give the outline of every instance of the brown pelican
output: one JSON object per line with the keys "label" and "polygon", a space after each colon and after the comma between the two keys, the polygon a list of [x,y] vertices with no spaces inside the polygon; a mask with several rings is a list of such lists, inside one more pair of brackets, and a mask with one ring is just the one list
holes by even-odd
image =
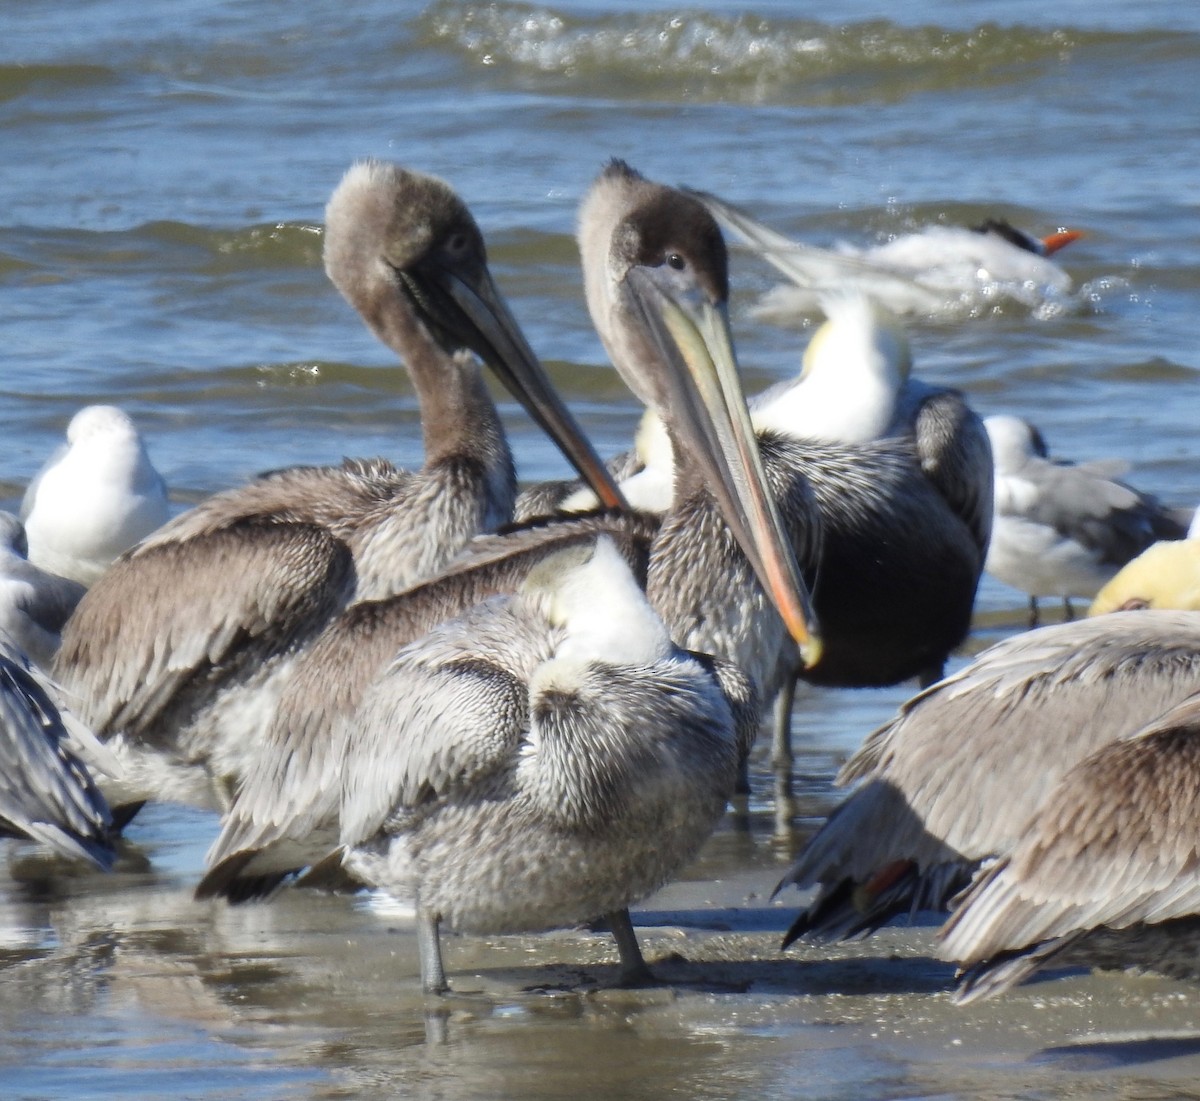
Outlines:
{"label": "brown pelican", "polygon": [[66,445],[54,454],[27,488],[21,510],[29,545],[29,560],[40,567],[88,586],[94,583],[116,557],[165,523],[169,517],[166,484],[152,464],[143,441],[130,416],[115,406],[93,405],[78,411],[68,424]]}
{"label": "brown pelican", "polygon": [[1046,796],[1041,810],[1027,821],[1016,844],[974,882],[941,932],[940,953],[964,967],[957,998],[963,1003],[1002,992],[1049,964],[1148,969],[1179,978],[1200,978],[1200,875],[1196,866],[1200,844],[1200,694],[1194,694],[1159,717],[1088,756],[1064,774]]}
{"label": "brown pelican", "polygon": [[[947,654],[966,637],[990,529],[992,474],[987,440],[980,421],[958,392],[929,386],[913,378],[907,342],[893,319],[860,294],[827,298],[828,319],[809,343],[800,377],[774,386],[751,403],[767,471],[821,621],[824,652],[821,663],[800,671],[782,633],[755,609],[754,587],[723,562],[720,536],[681,504],[675,539],[662,539],[652,562],[649,594],[687,646],[731,658],[748,673],[766,700],[779,693],[773,754],[779,773],[779,818],[788,819],[787,790],[791,756],[790,716],[794,676],[828,688],[885,686],[916,676],[926,685],[941,677]],[[679,578],[695,571],[722,579],[710,591],[722,594],[719,606],[682,608]]]}
{"label": "brown pelican", "polygon": [[34,670],[10,637],[0,630],[0,835],[35,839],[72,858],[81,859],[107,871],[114,859],[109,808],[89,773],[89,766],[117,770],[116,763],[93,735],[59,706],[56,686]]}
{"label": "brown pelican", "polygon": [[[56,669],[66,688],[82,701],[85,717],[103,737],[121,736],[123,746],[151,771],[129,768],[129,783],[164,797],[204,803],[212,799],[210,779],[237,778],[258,739],[296,653],[350,600],[392,593],[439,569],[475,534],[508,520],[515,491],[515,473],[503,429],[472,352],[511,388],[608,504],[619,504],[620,495],[551,386],[490,278],[481,234],[465,205],[444,182],[388,164],[366,161],[348,170],[326,209],[325,264],[329,277],[380,339],[403,358],[420,401],[426,464],[416,473],[401,472],[384,461],[346,461],[341,467],[286,469],[216,496],[172,522],[121,559],[87,595],[65,631]],[[157,774],[166,747],[176,762],[200,767]]]}
{"label": "brown pelican", "polygon": [[1069,619],[1071,615],[1070,596],[1091,598],[1125,564],[1157,540],[1183,539],[1188,526],[1155,499],[1115,479],[1128,465],[1118,460],[1076,464],[1050,459],[1043,436],[1033,425],[1017,417],[1005,415],[985,418],[995,465],[995,514],[985,570],[1001,581],[1030,595],[1031,627],[1038,621],[1037,597],[1061,597]]}
{"label": "brown pelican", "polygon": [[741,753],[732,712],[706,661],[677,648],[612,543],[603,538],[540,560],[516,596],[486,603],[438,627],[398,655],[367,692],[356,715],[343,771],[341,839],[352,874],[416,906],[423,986],[431,994],[447,990],[438,934],[440,923],[468,933],[531,932],[610,914],[620,953],[622,982],[644,981],[649,977],[624,907],[659,887],[696,853],[726,809]]}
{"label": "brown pelican", "polygon": [[519,590],[531,570],[549,555],[593,543],[601,533],[614,541],[640,577],[644,578],[649,545],[658,528],[655,520],[634,514],[610,514],[534,524],[501,534],[477,536],[445,571],[405,592],[381,599],[356,602],[339,614],[299,658],[245,779],[223,820],[222,832],[207,856],[209,870],[196,889],[197,898],[224,896],[235,902],[268,894],[286,876],[321,859],[338,844],[341,765],[351,720],[369,686],[401,648],[414,642],[446,620],[461,615],[480,602]]}
{"label": "brown pelican", "polygon": [[[874,603],[874,617],[865,624],[877,654],[887,650],[889,656],[869,668],[861,664],[861,640],[852,639],[840,649],[827,648],[826,670],[800,671],[802,680],[853,687],[883,686],[916,676],[924,687],[942,677],[949,652],[965,638],[990,533],[992,469],[982,422],[957,391],[932,386],[912,377],[912,358],[906,335],[894,316],[867,295],[844,293],[825,295],[821,301],[828,319],[814,334],[805,353],[800,378],[775,385],[756,400],[756,426],[800,442],[861,447],[879,440],[900,439],[911,448],[910,467],[922,486],[879,484],[871,489],[897,513],[912,511],[911,519],[929,526],[924,536],[902,522],[861,533],[881,560],[890,560],[904,575],[895,579],[910,593],[906,598],[881,588],[866,597]],[[824,549],[813,589],[819,615],[840,620],[861,606],[863,584],[846,575],[842,585],[829,578],[842,552],[831,546]],[[794,683],[785,681],[776,714],[774,758],[781,771],[791,765],[790,714]],[[927,546],[935,538],[943,541],[940,553],[927,559]],[[835,485],[827,493],[829,514],[836,516]],[[822,518],[827,540],[838,533]],[[925,606],[924,614],[913,615],[917,602]],[[943,564],[949,567],[946,574],[931,572]],[[853,494],[853,477],[842,483]]]}
{"label": "brown pelican", "polygon": [[82,584],[47,572],[30,563],[26,556],[27,545],[23,526],[16,515],[0,511],[0,630],[41,670],[48,671],[60,644],[60,632],[86,590]]}
{"label": "brown pelican", "polygon": [[[965,637],[990,531],[992,478],[990,454],[982,423],[957,392],[930,386],[910,377],[911,358],[905,336],[893,319],[861,294],[827,296],[828,319],[809,343],[800,377],[777,385],[750,401],[750,414],[762,446],[765,467],[822,622],[824,657],[803,675],[813,683],[838,687],[888,685],[917,675],[927,684],[940,677],[946,656]],[[650,597],[689,648],[723,654],[745,669],[767,697],[790,683],[789,654],[777,623],[759,620],[752,579],[723,564],[722,538],[707,521],[692,516],[677,487],[671,501],[679,515],[666,525],[651,564]],[[647,505],[664,499],[663,488],[673,484],[672,454],[651,423],[643,423],[634,456],[610,465],[626,472],[620,483],[625,495]],[[724,580],[713,588],[721,607],[688,609],[670,590],[688,591],[686,577],[699,569]],[[788,757],[786,721],[777,730],[777,756]],[[591,504],[584,493],[564,499],[565,508]],[[552,489],[530,495],[543,505],[555,497]]]}
{"label": "brown pelican", "polygon": [[[819,646],[808,634],[804,592],[766,490],[737,378],[724,309],[727,284],[723,245],[717,228],[700,204],[679,192],[648,181],[617,162],[597,180],[581,212],[581,241],[590,307],[618,367],[631,386],[662,415],[679,459],[679,484],[687,512],[669,515],[650,549],[650,558],[678,556],[672,548],[696,519],[715,532],[712,562],[757,577],[779,611],[769,614],[787,628],[811,661]],[[448,616],[469,608],[474,599],[503,590],[481,566],[498,568],[511,586],[546,554],[542,533],[577,540],[580,529],[592,540],[602,518],[583,518],[475,542],[465,563],[405,595],[348,609],[306,654],[283,699],[264,754],[231,809],[199,893],[253,894],[254,883],[238,887],[238,876],[274,872],[292,856],[312,860],[313,828],[337,828],[337,764],[351,749],[362,694],[400,646]],[[721,601],[701,563],[671,593],[670,611],[683,617],[715,610]],[[722,674],[721,685],[743,714],[755,711],[743,678]],[[510,567],[501,548],[506,539],[518,540],[520,560]],[[738,630],[746,634],[756,627],[743,608]],[[679,627],[664,615],[672,637]],[[397,702],[395,714],[405,714],[408,705]],[[328,669],[340,669],[332,684]]]}
{"label": "brown pelican", "polygon": [[755,313],[765,320],[789,322],[820,307],[820,299],[831,291],[860,290],[899,315],[913,313],[937,316],[971,314],[1003,297],[1032,308],[1069,293],[1072,278],[1048,257],[1082,236],[1078,230],[1061,230],[1040,238],[1015,228],[1002,219],[989,218],[976,227],[932,225],[867,248],[844,244],[831,251],[796,242],[772,230],[732,205],[705,193],[704,200],[720,220],[790,281],[771,290],[756,304]]}
{"label": "brown pelican", "polygon": [[983,862],[1012,852],[1035,815],[1049,813],[1051,793],[1071,767],[1112,743],[1133,737],[1145,724],[1200,689],[1200,613],[1180,611],[1131,611],[1046,627],[1007,639],[984,652],[969,666],[909,700],[892,721],[874,732],[839,774],[839,783],[859,782],[860,787],[833,812],[779,885],[820,886],[818,897],[794,922],[786,942],[800,935],[851,936],[874,929],[892,916],[922,909],[943,910]]}
{"label": "brown pelican", "polygon": [[1156,542],[1122,568],[1097,594],[1088,612],[1089,617],[1116,611],[1155,608],[1172,608],[1200,611],[1200,531],[1194,524],[1187,539]]}

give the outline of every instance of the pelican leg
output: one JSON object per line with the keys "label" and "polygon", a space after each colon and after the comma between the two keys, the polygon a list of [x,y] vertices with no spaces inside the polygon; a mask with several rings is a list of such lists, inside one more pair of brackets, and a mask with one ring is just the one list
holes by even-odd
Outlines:
{"label": "pelican leg", "polygon": [[623,908],[605,916],[617,945],[620,962],[619,984],[624,987],[643,986],[653,984],[654,978],[642,955],[632,924],[628,908]]}
{"label": "pelican leg", "polygon": [[417,936],[423,989],[428,994],[442,994],[448,992],[449,986],[446,979],[440,944],[439,929],[439,919],[431,915],[418,905],[417,912]]}
{"label": "pelican leg", "polygon": [[790,770],[794,759],[791,732],[791,721],[797,681],[795,676],[789,674],[777,695],[773,716],[772,763],[777,771],[783,768]]}
{"label": "pelican leg", "polygon": [[774,777],[774,832],[776,840],[781,843],[790,843],[792,836],[792,825],[796,810],[793,787],[793,773],[794,755],[791,724],[798,677],[788,674],[776,698],[773,714],[772,765]]}

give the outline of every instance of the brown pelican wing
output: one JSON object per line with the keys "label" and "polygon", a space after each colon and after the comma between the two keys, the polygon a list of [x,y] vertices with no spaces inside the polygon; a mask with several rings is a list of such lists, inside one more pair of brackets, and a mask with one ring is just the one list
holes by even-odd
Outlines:
{"label": "brown pelican wing", "polygon": [[72,750],[73,733],[41,681],[28,669],[19,652],[0,639],[0,830],[45,842],[66,855],[86,860],[107,870],[115,859],[109,834],[111,822],[108,806],[78,755]]}
{"label": "brown pelican wing", "polygon": [[1067,773],[1048,798],[1042,811],[1029,821],[1016,848],[977,880],[943,930],[941,954],[968,965],[1100,927],[1120,928],[1193,916],[1200,912],[1200,879],[1197,875],[1197,854],[1200,850],[1200,695],[1194,695],[1142,730],[1135,738],[1106,746]]}
{"label": "brown pelican wing", "polygon": [[966,524],[982,554],[986,554],[991,531],[993,506],[993,480],[991,447],[984,425],[957,390],[937,389],[921,402],[913,420],[916,445],[922,468],[954,511]]}
{"label": "brown pelican wing", "polygon": [[369,839],[395,815],[484,782],[512,763],[529,728],[528,676],[552,652],[553,632],[505,598],[496,598],[439,627],[403,650],[367,692],[353,719],[344,763],[341,820],[341,843],[350,846]]}
{"label": "brown pelican wing", "polygon": [[[316,828],[336,824],[346,719],[358,708],[364,692],[400,650],[440,624],[491,597],[514,592],[532,567],[547,555],[572,544],[591,543],[599,532],[611,536],[636,574],[644,578],[649,543],[658,526],[653,517],[612,513],[521,526],[502,534],[478,536],[440,576],[385,600],[359,602],[344,611],[300,658],[255,760],[223,823],[221,834],[208,854],[209,870],[197,891],[201,897],[225,893],[250,864],[251,853],[288,840],[288,855],[269,863],[297,867],[320,855],[326,846],[317,841],[310,851],[304,841]],[[255,861],[260,869],[269,859],[263,856]]]}
{"label": "brown pelican wing", "polygon": [[345,524],[389,502],[404,490],[415,475],[398,470],[385,460],[346,460],[339,466],[293,467],[267,472],[244,485],[218,493],[164,525],[130,552],[135,557],[167,543],[182,543],[192,538],[210,535],[246,522],[312,524],[342,535]]}
{"label": "brown pelican wing", "polygon": [[[1021,830],[1070,767],[1113,740],[1135,734],[1147,720],[1189,696],[1200,679],[1200,613],[1138,612],[1056,625],[1009,639],[983,653],[971,666],[912,698],[893,721],[875,732],[844,769],[839,781],[865,781],[833,814],[782,881],[804,887],[820,883],[828,896],[845,884],[871,884],[885,870],[910,867],[923,876],[946,864],[969,871],[977,862],[1009,850],[1019,840]],[[947,901],[937,890],[922,901],[937,908]],[[897,905],[904,910],[913,898],[907,894]]]}
{"label": "brown pelican wing", "polygon": [[84,719],[104,737],[123,731],[136,738],[145,736],[169,706],[183,718],[190,702],[183,690],[202,698],[212,672],[242,665],[249,671],[268,656],[282,651],[321,626],[349,596],[355,579],[349,549],[323,529],[307,524],[242,522],[183,543],[158,543],[119,560],[86,596],[67,625],[55,672]]}

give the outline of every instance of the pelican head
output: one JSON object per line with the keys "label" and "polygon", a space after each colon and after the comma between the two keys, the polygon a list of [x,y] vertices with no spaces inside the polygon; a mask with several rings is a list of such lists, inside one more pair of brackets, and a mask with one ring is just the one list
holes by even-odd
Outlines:
{"label": "pelican head", "polygon": [[889,309],[870,296],[859,292],[822,295],[821,304],[826,319],[813,335],[803,355],[801,379],[827,369],[836,370],[847,362],[867,374],[887,377],[897,388],[911,377],[912,357],[908,338],[899,321]]}
{"label": "pelican head", "polygon": [[389,348],[408,349],[412,368],[413,331],[420,327],[444,354],[455,357],[468,350],[478,356],[516,397],[608,507],[621,507],[624,503],[618,488],[554,389],[491,278],[482,234],[465,204],[443,180],[374,160],[358,163],[349,169],[327,203],[324,260],[329,278]]}
{"label": "pelican head", "polygon": [[1200,611],[1200,538],[1191,537],[1180,540],[1156,542],[1123,567],[1097,594],[1088,612],[1089,617],[1116,611],[1144,609],[1172,609]]}
{"label": "pelican head", "polygon": [[908,339],[897,318],[873,297],[856,290],[826,293],[820,297],[826,320],[813,334],[803,356],[801,373],[794,382],[774,387],[757,400],[752,419],[757,429],[773,431],[788,438],[854,444],[867,442],[887,436],[895,421],[899,397],[911,375],[912,359]]}
{"label": "pelican head", "polygon": [[726,247],[716,223],[702,203],[687,193],[649,181],[620,160],[605,167],[585,198],[580,212],[579,235],[589,312],[612,360],[630,388],[664,419],[680,458],[694,465],[713,494],[731,530],[800,647],[806,664],[814,664],[821,653],[811,604],[770,492],[738,377],[727,315],[728,275]]}

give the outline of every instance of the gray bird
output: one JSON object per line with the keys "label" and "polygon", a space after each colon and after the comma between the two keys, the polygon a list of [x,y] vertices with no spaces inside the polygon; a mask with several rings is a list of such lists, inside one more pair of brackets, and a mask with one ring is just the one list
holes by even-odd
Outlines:
{"label": "gray bird", "polygon": [[[609,463],[627,497],[638,505],[665,498],[670,513],[651,563],[649,593],[681,641],[692,649],[723,655],[745,669],[766,701],[780,692],[774,742],[775,762],[785,776],[791,761],[790,712],[795,676],[825,687],[876,687],[918,677],[924,686],[941,678],[946,658],[967,634],[991,530],[993,480],[990,449],[982,423],[959,392],[914,380],[908,342],[896,320],[860,293],[826,296],[827,321],[811,338],[799,377],[778,384],[749,402],[766,475],[822,624],[822,660],[801,672],[779,621],[768,612],[759,586],[742,563],[726,554],[722,521],[698,515],[674,481],[673,449],[644,421],[633,453]],[[525,492],[517,511],[584,503],[559,484]],[[713,579],[704,593],[697,593],[688,580],[695,575]],[[592,310],[597,329],[605,336],[604,313]]]}
{"label": "gray bird", "polygon": [[62,705],[55,685],[35,670],[9,636],[0,629],[0,836],[29,838],[47,845],[62,854],[108,871],[115,859],[110,811],[90,772],[91,767],[119,771],[117,764],[89,731],[71,717]]}
{"label": "gray bird", "polygon": [[325,264],[329,277],[379,338],[404,360],[420,402],[426,463],[418,472],[402,472],[383,460],[347,460],[340,466],[277,471],[210,499],[172,522],[120,559],[86,596],[65,631],[55,671],[99,735],[115,743],[129,760],[124,798],[158,797],[223,807],[253,753],[296,656],[349,601],[393,593],[440,569],[476,534],[508,520],[515,492],[515,471],[502,426],[474,356],[478,356],[514,392],[608,503],[619,504],[622,498],[552,387],[491,280],[481,233],[463,203],[443,181],[371,160],[351,167],[331,197],[326,211]]}
{"label": "gray bird", "polygon": [[650,977],[624,909],[668,881],[697,851],[721,817],[733,788],[740,753],[733,715],[706,662],[677,648],[614,547],[604,539],[542,559],[516,596],[486,602],[402,650],[366,693],[354,719],[342,772],[341,839],[352,874],[416,906],[423,987],[433,994],[447,989],[437,930],[442,923],[463,932],[500,933],[539,931],[611,914],[625,984]]}
{"label": "gray bird", "polygon": [[1119,569],[1156,541],[1183,539],[1188,523],[1154,498],[1116,479],[1128,466],[1117,459],[1078,464],[1050,459],[1044,438],[1032,424],[1011,415],[984,418],[995,464],[994,517],[992,535],[985,568],[993,576],[1030,597],[1030,626],[1038,625],[1038,597],[1061,597],[1068,619],[1072,614],[1070,597],[1092,599]]}
{"label": "gray bird", "polygon": [[78,582],[46,572],[27,560],[27,542],[23,526],[16,515],[0,511],[0,628],[25,655],[41,670],[48,671],[59,647],[62,628],[87,590]]}

